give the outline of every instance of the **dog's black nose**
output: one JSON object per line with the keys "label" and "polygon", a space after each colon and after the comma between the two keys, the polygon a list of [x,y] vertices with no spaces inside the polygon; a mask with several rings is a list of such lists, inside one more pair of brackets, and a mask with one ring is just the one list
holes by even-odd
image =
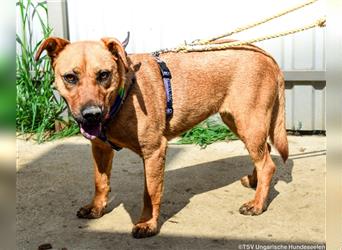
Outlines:
{"label": "dog's black nose", "polygon": [[96,106],[88,106],[84,108],[83,108],[81,112],[81,113],[83,117],[87,122],[92,123],[99,122],[101,118],[102,114],[100,107]]}

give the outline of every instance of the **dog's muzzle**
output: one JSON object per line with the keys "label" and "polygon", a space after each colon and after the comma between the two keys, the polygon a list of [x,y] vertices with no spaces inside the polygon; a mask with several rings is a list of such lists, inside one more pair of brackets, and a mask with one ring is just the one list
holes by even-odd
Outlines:
{"label": "dog's muzzle", "polygon": [[81,111],[81,114],[84,119],[87,123],[96,123],[100,121],[101,121],[102,115],[102,110],[97,106],[89,106],[85,108]]}
{"label": "dog's muzzle", "polygon": [[90,140],[92,140],[99,136],[101,132],[103,114],[101,108],[97,106],[88,106],[82,109],[81,112],[82,118],[83,118],[81,123],[79,123],[80,127],[80,130],[84,137],[85,137]]}

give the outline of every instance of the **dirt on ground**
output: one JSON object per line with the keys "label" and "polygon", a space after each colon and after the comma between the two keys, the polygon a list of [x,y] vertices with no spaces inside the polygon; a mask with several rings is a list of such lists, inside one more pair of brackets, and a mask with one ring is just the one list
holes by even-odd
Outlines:
{"label": "dirt on ground", "polygon": [[325,167],[326,138],[322,136],[289,136],[290,157],[285,165],[274,149],[271,156],[278,167],[272,182],[268,210],[259,216],[244,216],[239,213],[240,206],[253,198],[255,190],[243,187],[240,183],[241,177],[252,172],[252,163],[242,142],[238,141],[213,143],[204,150],[195,145],[175,145],[170,143],[167,156],[164,193],[160,219],[161,229],[157,236],[144,239],[134,239],[131,235],[132,224],[138,220],[142,205],[143,183],[143,167],[141,159],[131,151],[124,149],[116,154],[113,164],[110,200],[107,212],[102,218],[94,220],[80,219],[76,217],[77,210],[91,200],[93,193],[93,168],[89,141],[79,136],[41,144],[29,141],[17,139],[17,249],[36,249],[40,246],[56,249],[190,249],[264,249],[260,247],[273,245],[288,247],[272,249],[287,249],[291,246],[310,244],[319,245],[325,242]]}

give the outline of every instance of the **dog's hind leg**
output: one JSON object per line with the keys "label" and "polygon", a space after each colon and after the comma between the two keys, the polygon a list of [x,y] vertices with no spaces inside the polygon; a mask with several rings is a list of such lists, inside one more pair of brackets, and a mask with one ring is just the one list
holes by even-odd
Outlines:
{"label": "dog's hind leg", "polygon": [[[253,188],[254,190],[257,186],[258,179],[257,178],[257,171],[255,166],[252,173],[252,174],[244,176],[240,179],[242,185],[248,188]],[[270,154],[271,151],[271,147],[269,143],[267,143],[267,147]]]}
{"label": "dog's hind leg", "polygon": [[157,224],[160,212],[161,199],[163,190],[164,171],[165,165],[165,157],[167,145],[167,138],[162,137],[160,142],[156,149],[152,150],[147,150],[143,153],[144,165],[145,184],[144,189],[144,201],[142,213],[140,218],[133,228],[132,233],[134,238],[143,238],[152,236],[158,233],[158,224]]}
{"label": "dog's hind leg", "polygon": [[[250,188],[256,188],[257,186],[257,172],[255,166],[251,175],[249,175],[243,176],[240,181],[243,186]],[[220,114],[223,121],[235,135],[239,137],[235,123],[233,117],[228,113],[222,112]],[[271,148],[269,144],[267,143],[268,148],[269,152],[271,152]]]}
{"label": "dog's hind leg", "polygon": [[267,142],[268,133],[270,124],[270,113],[266,112],[264,115],[251,110],[248,115],[241,113],[234,116],[227,113],[220,113],[223,120],[232,131],[244,142],[247,149],[248,150],[254,164],[253,174],[246,176],[241,179],[242,184],[249,187],[256,187],[256,191],[255,198],[251,201],[244,204],[240,209],[240,213],[247,215],[259,215],[266,209],[268,196],[271,180],[276,168],[270,156],[270,147]]}
{"label": "dog's hind leg", "polygon": [[114,153],[112,147],[102,142],[92,141],[92,150],[94,161],[95,183],[95,194],[93,199],[91,203],[83,207],[78,210],[77,215],[80,218],[94,219],[100,217],[104,214],[104,210],[107,204],[108,194],[110,191],[110,179],[112,164]]}
{"label": "dog's hind leg", "polygon": [[257,179],[256,191],[254,199],[242,205],[240,209],[240,213],[246,215],[258,215],[262,213],[266,209],[267,205],[267,200],[271,183],[272,177],[276,169],[276,167],[270,156],[270,153],[267,146],[267,143],[265,142],[258,145],[253,142],[248,141],[245,143],[255,166],[256,173]]}
{"label": "dog's hind leg", "polygon": [[254,164],[256,172],[256,191],[254,199],[244,204],[240,209],[240,213],[246,215],[259,215],[267,208],[267,201],[272,177],[275,171],[276,167],[270,156],[270,152],[267,140],[269,132],[271,116],[271,111],[262,112],[262,109],[258,109],[259,113],[254,110],[250,110],[249,115],[242,115],[236,122],[237,126],[237,130],[249,153]]}

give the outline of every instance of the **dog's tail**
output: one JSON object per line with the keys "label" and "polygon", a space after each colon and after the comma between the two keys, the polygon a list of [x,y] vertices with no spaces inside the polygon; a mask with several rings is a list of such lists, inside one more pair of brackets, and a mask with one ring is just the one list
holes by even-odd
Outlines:
{"label": "dog's tail", "polygon": [[284,162],[288,159],[288,144],[286,128],[285,121],[285,84],[283,74],[279,71],[278,80],[278,90],[277,97],[275,101],[273,109],[270,130],[270,139],[273,144],[280,154]]}

